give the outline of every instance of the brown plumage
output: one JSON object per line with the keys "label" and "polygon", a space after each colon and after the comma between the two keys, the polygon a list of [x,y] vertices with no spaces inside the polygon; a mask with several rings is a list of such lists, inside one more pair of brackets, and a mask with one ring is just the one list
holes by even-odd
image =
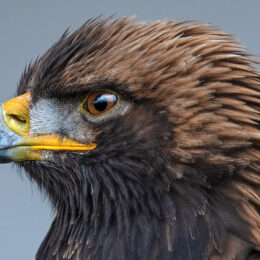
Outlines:
{"label": "brown plumage", "polygon": [[[232,36],[223,33],[211,26],[204,24],[177,23],[168,20],[146,23],[134,23],[128,18],[113,20],[91,20],[72,34],[65,33],[52,48],[25,71],[18,88],[18,95],[31,91],[32,107],[41,100],[56,99],[62,102],[68,98],[85,95],[90,89],[111,89],[118,92],[132,106],[125,114],[99,123],[92,129],[95,134],[96,149],[83,155],[71,154],[65,161],[57,154],[47,166],[42,162],[19,162],[48,194],[57,212],[53,225],[38,253],[38,259],[108,259],[209,259],[213,260],[228,259],[259,259],[260,237],[260,81],[257,64]],[[65,131],[60,133],[81,141],[79,137]],[[64,175],[56,174],[60,166],[63,173],[70,176],[65,182]],[[85,167],[85,171],[75,170],[78,165]],[[92,189],[83,194],[84,185]],[[76,174],[89,176],[83,179]],[[61,196],[68,197],[66,204]]]}

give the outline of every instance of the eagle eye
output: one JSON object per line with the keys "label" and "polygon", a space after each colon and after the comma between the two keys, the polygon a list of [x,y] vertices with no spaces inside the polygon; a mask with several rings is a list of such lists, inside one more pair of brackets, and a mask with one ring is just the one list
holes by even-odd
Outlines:
{"label": "eagle eye", "polygon": [[105,113],[114,108],[118,105],[119,101],[119,95],[115,93],[110,91],[103,90],[101,91],[96,91],[90,92],[87,96],[83,101],[81,105],[81,110],[82,112],[86,112],[92,116],[99,116]]}

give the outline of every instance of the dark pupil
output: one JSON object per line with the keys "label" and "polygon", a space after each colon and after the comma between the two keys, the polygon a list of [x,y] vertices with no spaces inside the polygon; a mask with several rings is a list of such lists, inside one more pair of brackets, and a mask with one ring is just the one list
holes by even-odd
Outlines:
{"label": "dark pupil", "polygon": [[116,96],[111,94],[107,95],[108,94],[101,94],[97,96],[94,102],[94,106],[97,111],[101,112],[105,111],[107,107],[109,102],[113,102],[113,106],[116,102]]}

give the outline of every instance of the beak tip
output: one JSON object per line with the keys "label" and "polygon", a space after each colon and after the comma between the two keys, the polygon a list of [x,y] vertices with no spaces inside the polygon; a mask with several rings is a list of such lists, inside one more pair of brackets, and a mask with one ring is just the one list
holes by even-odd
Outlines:
{"label": "beak tip", "polygon": [[6,150],[0,150],[0,164],[13,162],[12,158],[8,155]]}

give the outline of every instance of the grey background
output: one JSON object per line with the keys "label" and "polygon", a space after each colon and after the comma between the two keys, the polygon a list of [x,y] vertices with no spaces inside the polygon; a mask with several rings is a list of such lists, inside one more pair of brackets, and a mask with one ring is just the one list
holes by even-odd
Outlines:
{"label": "grey background", "polygon": [[[251,53],[260,54],[260,35],[259,31],[260,23],[260,0],[157,0],[134,0],[130,1],[102,0],[75,0],[44,0],[40,1],[32,0],[0,0],[0,103],[13,97],[15,93],[17,83],[25,65],[48,49],[58,38],[69,25],[72,31],[88,19],[100,15],[109,16],[115,13],[119,16],[137,15],[136,20],[156,20],[166,18],[196,20],[204,22],[209,22],[222,28],[225,32],[235,34],[245,47],[249,49]],[[48,203],[32,184],[10,164],[8,165],[0,165],[0,260],[28,260],[33,259],[39,245],[50,226],[53,216],[51,209]]]}

